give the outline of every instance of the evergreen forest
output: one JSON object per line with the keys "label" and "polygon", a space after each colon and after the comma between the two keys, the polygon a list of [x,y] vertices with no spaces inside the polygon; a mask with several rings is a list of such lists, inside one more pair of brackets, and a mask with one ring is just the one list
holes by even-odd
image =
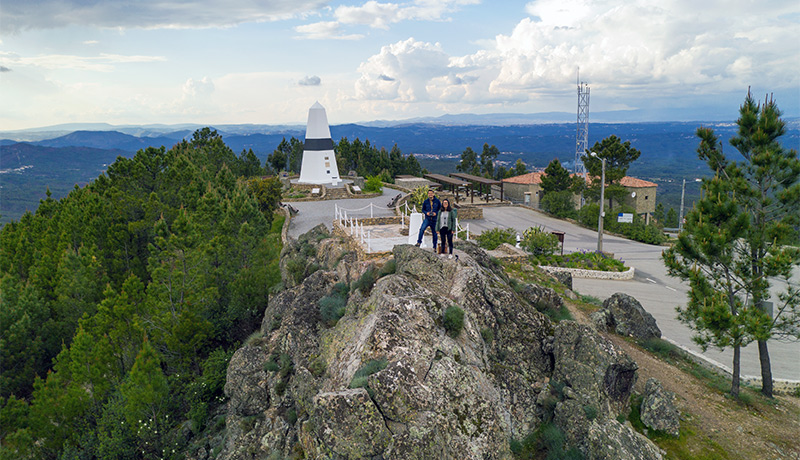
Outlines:
{"label": "evergreen forest", "polygon": [[205,128],[170,149],[149,147],[128,158],[120,157],[102,174],[83,188],[77,186],[62,200],[43,199],[37,210],[5,225],[0,232],[0,278],[2,297],[0,308],[0,459],[181,458],[190,444],[225,422],[219,410],[225,399],[223,391],[227,365],[233,351],[258,329],[270,292],[280,288],[279,266],[281,215],[275,212],[282,191],[278,179],[261,177],[266,171],[251,150],[237,156],[215,131]]}

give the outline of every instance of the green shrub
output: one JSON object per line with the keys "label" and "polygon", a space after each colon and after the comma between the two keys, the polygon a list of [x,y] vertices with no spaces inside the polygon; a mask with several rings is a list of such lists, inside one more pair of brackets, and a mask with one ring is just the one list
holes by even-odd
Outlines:
{"label": "green shrub", "polygon": [[490,344],[492,343],[494,338],[494,334],[491,328],[486,327],[481,329],[481,336],[483,339],[485,343]]}
{"label": "green shrub", "polygon": [[396,273],[396,260],[393,258],[387,261],[379,271],[377,278],[380,278],[392,274]]}
{"label": "green shrub", "polygon": [[592,270],[621,272],[627,269],[623,261],[610,257],[604,253],[583,251],[564,255],[555,254],[532,256],[532,261],[539,265],[552,266],[570,268],[576,268]]}
{"label": "green shrub", "polygon": [[584,405],[583,408],[585,414],[588,420],[592,421],[593,420],[597,417],[598,413],[598,409],[593,405]]}
{"label": "green shrub", "polygon": [[541,228],[537,227],[532,227],[524,231],[522,238],[521,245],[522,248],[535,255],[548,255],[553,253],[558,247],[558,238],[551,233],[545,231]]}
{"label": "green shrub", "polygon": [[321,317],[324,324],[329,327],[335,326],[339,319],[345,314],[346,308],[346,300],[340,296],[336,295],[334,296],[325,296],[319,300],[319,305]]}
{"label": "green shrub", "polygon": [[445,329],[450,337],[455,338],[460,334],[464,326],[464,311],[459,307],[454,305],[447,308],[444,314],[443,323]]}
{"label": "green shrub", "polygon": [[512,228],[502,228],[496,227],[483,232],[476,238],[480,247],[487,250],[493,250],[495,249],[504,243],[508,243],[514,245],[516,244],[516,239],[517,231]]}
{"label": "green shrub", "polygon": [[578,214],[578,219],[581,225],[590,229],[597,230],[598,219],[600,211],[599,208],[599,204],[592,203],[584,205],[579,211]]}
{"label": "green shrub", "polygon": [[363,364],[361,368],[354,374],[349,387],[352,388],[365,388],[372,397],[373,393],[368,384],[368,377],[386,368],[388,363],[384,358],[371,360]]}
{"label": "green shrub", "polygon": [[331,294],[320,299],[318,303],[320,310],[321,319],[327,327],[334,327],[338,321],[346,313],[346,307],[349,291],[349,286],[343,282],[339,282],[333,286]]}
{"label": "green shrub", "polygon": [[366,176],[366,179],[364,187],[364,191],[368,193],[378,193],[382,191],[382,187],[383,185],[382,180],[380,176]]}
{"label": "green shrub", "polygon": [[427,198],[428,186],[424,186],[415,188],[408,197],[406,202],[410,213],[416,207],[417,212],[421,212],[423,203]]}
{"label": "green shrub", "polygon": [[549,192],[544,195],[541,200],[540,205],[544,211],[561,218],[573,218],[576,214],[574,201],[572,192],[567,190],[568,191]]}
{"label": "green shrub", "polygon": [[377,273],[374,267],[370,266],[365,271],[360,277],[359,279],[354,282],[352,288],[355,290],[360,290],[364,295],[368,295],[377,280]]}
{"label": "green shrub", "polygon": [[319,358],[314,359],[309,366],[309,370],[313,376],[318,378],[322,376],[325,372],[327,367],[325,361],[321,357],[317,357]]}

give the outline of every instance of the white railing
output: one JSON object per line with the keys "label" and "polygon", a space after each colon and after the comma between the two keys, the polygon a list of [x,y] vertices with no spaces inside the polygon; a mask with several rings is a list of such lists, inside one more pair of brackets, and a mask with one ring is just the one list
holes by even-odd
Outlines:
{"label": "white railing", "polygon": [[371,252],[371,231],[369,230],[365,231],[363,222],[359,222],[358,217],[349,216],[348,213],[351,213],[370,209],[370,218],[374,217],[373,216],[372,202],[367,206],[353,210],[344,209],[335,204],[334,214],[334,220],[339,222],[352,237],[359,239],[360,242],[367,245],[367,253]]}

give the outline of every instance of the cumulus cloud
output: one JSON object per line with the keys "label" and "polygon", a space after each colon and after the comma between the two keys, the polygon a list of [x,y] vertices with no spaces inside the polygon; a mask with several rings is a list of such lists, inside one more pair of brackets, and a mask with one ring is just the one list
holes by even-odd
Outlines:
{"label": "cumulus cloud", "polygon": [[448,74],[449,58],[438,43],[434,44],[417,41],[410,37],[410,39],[382,47],[380,53],[369,58],[367,62],[362,63],[358,70],[362,74],[356,83],[356,91],[357,97],[367,99],[398,99],[408,102],[428,100],[428,94],[425,88],[429,80]]}
{"label": "cumulus cloud", "polygon": [[3,19],[0,29],[1,33],[16,33],[29,29],[42,29],[63,27],[71,25],[84,25],[115,28],[188,28],[221,27],[247,22],[259,22],[277,20],[319,9],[329,3],[323,0],[230,0],[223,2],[208,0],[188,2],[177,0],[140,0],[136,2],[71,0],[37,0],[33,1],[11,0],[0,3],[0,15]]}
{"label": "cumulus cloud", "polygon": [[[793,88],[800,86],[800,61],[788,57],[782,41],[800,31],[797,20],[799,8],[792,2],[771,2],[756,16],[739,2],[698,4],[680,0],[645,0],[629,3],[612,0],[538,0],[527,4],[526,11],[530,16],[521,20],[509,33],[496,36],[493,41],[481,42],[484,49],[462,56],[451,56],[437,44],[418,42],[412,39],[386,46],[359,66],[361,76],[355,85],[356,97],[363,100],[495,103],[506,104],[537,100],[574,92],[576,72],[580,67],[581,78],[603,93],[608,100],[630,98],[669,98],[690,94],[710,94],[743,90],[757,78],[758,85],[770,89]],[[380,78],[391,75],[391,81]]]}
{"label": "cumulus cloud", "polygon": [[295,27],[295,31],[301,35],[297,38],[311,39],[328,40],[332,39],[339,40],[355,40],[363,38],[363,35],[357,34],[342,34],[340,24],[334,21],[324,21]]}
{"label": "cumulus cloud", "polygon": [[301,79],[298,83],[301,86],[318,86],[322,83],[320,77],[315,75],[316,76],[307,76]]}
{"label": "cumulus cloud", "polygon": [[6,72],[10,72],[13,70],[5,66],[0,65],[0,73]]}

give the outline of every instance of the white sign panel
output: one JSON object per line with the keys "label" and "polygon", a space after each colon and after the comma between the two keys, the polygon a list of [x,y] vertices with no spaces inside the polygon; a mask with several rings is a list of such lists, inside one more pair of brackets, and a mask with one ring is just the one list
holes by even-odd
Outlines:
{"label": "white sign panel", "polygon": [[631,213],[619,213],[618,216],[618,222],[621,223],[632,223],[633,221],[633,214]]}

